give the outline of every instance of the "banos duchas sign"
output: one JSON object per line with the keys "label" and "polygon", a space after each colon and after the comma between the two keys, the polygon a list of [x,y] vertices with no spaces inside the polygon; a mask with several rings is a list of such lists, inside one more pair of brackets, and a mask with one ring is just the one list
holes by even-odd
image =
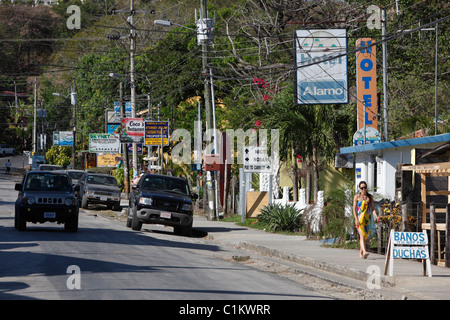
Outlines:
{"label": "banos duchas sign", "polygon": [[424,275],[431,277],[431,270],[428,245],[428,238],[426,232],[399,232],[391,230],[385,264],[385,274],[387,274],[389,269],[389,276],[393,276],[394,259],[422,259],[424,266]]}

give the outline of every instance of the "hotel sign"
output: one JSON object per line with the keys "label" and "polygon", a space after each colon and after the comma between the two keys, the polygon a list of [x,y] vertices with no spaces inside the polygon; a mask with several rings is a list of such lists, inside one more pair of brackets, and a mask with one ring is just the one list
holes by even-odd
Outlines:
{"label": "hotel sign", "polygon": [[297,72],[296,73],[296,104],[339,104],[348,103],[348,93],[347,58],[346,54],[347,46],[346,29],[327,29],[323,30],[297,30],[294,35],[295,41],[295,52]]}

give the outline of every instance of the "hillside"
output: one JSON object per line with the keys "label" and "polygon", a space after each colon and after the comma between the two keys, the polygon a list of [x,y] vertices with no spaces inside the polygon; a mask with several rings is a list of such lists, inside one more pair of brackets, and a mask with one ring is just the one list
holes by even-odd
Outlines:
{"label": "hillside", "polygon": [[[14,90],[12,82],[16,81],[17,90],[30,96],[29,101],[22,101],[17,114],[10,102],[3,102],[0,109],[4,116],[0,132],[5,141],[19,149],[31,147],[31,133],[34,77],[38,79],[38,100],[49,112],[43,127],[49,141],[52,131],[69,129],[71,120],[70,101],[64,98],[75,84],[78,94],[77,125],[79,129],[79,147],[85,149],[87,133],[104,129],[103,114],[118,97],[118,81],[109,77],[109,73],[116,72],[122,76],[126,96],[130,93],[129,71],[129,1],[101,1],[68,2],[50,6],[11,5],[3,4],[0,8],[0,34],[5,49],[0,54],[0,90]],[[208,50],[208,62],[214,73],[215,96],[226,106],[217,111],[218,128],[251,128],[257,120],[268,123],[280,100],[294,112],[302,106],[295,106],[292,87],[294,74],[293,32],[298,29],[347,28],[348,51],[354,50],[356,38],[371,37],[381,40],[381,30],[369,30],[366,25],[367,15],[365,1],[359,0],[345,2],[317,0],[313,1],[259,1],[247,0],[229,1],[209,0],[208,5],[211,16],[215,16],[214,43]],[[410,135],[421,128],[434,135],[435,105],[437,106],[438,133],[449,132],[449,22],[445,19],[449,13],[449,2],[440,0],[424,1],[413,0],[402,1],[398,9],[393,2],[378,0],[375,4],[387,6],[387,37],[398,34],[399,30],[408,30],[445,18],[438,26],[438,51],[436,60],[436,35],[434,30],[421,30],[388,41],[388,58],[389,138],[394,139]],[[135,2],[136,50],[136,89],[138,96],[138,110],[148,108],[147,93],[151,94],[151,103],[155,107],[160,104],[162,118],[172,119],[174,128],[183,127],[192,130],[192,122],[196,115],[196,106],[184,102],[189,98],[203,95],[202,52],[194,32],[182,27],[162,27],[152,25],[155,19],[170,20],[184,26],[195,28],[194,10],[200,8],[200,1],[149,0]],[[337,124],[324,133],[332,140],[331,150],[351,144],[352,135],[356,130],[355,114],[356,106],[355,55],[348,55],[349,104],[316,108],[334,112],[334,119],[325,122]],[[81,30],[68,30],[65,23],[69,15],[65,10],[72,3],[81,7]],[[377,45],[378,101],[382,101],[382,50]],[[435,104],[435,89],[439,100]],[[53,96],[55,92],[62,93],[59,97]],[[437,78],[434,72],[437,60]],[[329,152],[321,151],[323,157]]]}

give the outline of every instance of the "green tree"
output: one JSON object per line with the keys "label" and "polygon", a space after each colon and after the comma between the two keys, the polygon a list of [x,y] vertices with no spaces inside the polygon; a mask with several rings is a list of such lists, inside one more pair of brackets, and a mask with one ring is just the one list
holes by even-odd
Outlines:
{"label": "green tree", "polygon": [[52,146],[45,154],[46,159],[50,164],[59,165],[64,168],[71,164],[72,160],[72,147],[62,146]]}
{"label": "green tree", "polygon": [[[280,160],[293,164],[294,200],[297,200],[296,191],[299,185],[298,178],[299,170],[297,166],[296,155],[302,155],[306,162],[312,166],[314,186],[314,200],[316,201],[319,188],[319,181],[320,159],[327,161],[333,158],[335,154],[335,150],[341,146],[341,143],[347,143],[351,134],[352,128],[347,128],[342,124],[352,119],[349,109],[338,105],[331,106],[309,105],[295,105],[294,92],[293,85],[288,88],[274,98],[273,102],[270,106],[262,107],[255,112],[255,117],[261,121],[263,127],[269,129],[280,129]],[[307,197],[310,193],[310,189],[307,182]],[[308,182],[309,176],[306,179]]]}

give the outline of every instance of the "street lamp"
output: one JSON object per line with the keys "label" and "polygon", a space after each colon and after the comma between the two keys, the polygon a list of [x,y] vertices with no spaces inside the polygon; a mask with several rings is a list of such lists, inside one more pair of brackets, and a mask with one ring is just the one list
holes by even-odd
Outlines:
{"label": "street lamp", "polygon": [[[76,149],[76,112],[77,98],[77,94],[75,88],[74,88],[70,95],[71,99],[71,104],[73,107],[73,117],[72,121],[73,123],[73,127],[72,131],[73,133],[72,152],[72,169],[75,169]],[[57,96],[61,96],[61,94],[59,93],[52,93],[52,95]]]}
{"label": "street lamp", "polygon": [[175,25],[176,26],[188,29],[193,31],[197,31],[195,29],[185,26],[175,23],[174,23],[169,20],[155,20],[154,23],[154,25],[169,26]]}
{"label": "street lamp", "polygon": [[[206,9],[206,1],[202,1],[202,8],[200,12],[200,19],[197,20],[196,29],[195,29],[171,22],[170,20],[155,20],[153,25],[170,26],[174,25],[194,31],[197,33],[197,43],[202,46],[202,62],[203,68],[202,73],[205,77],[204,90],[206,121],[206,129],[208,133],[212,126],[213,131],[214,155],[218,153],[217,144],[216,126],[215,119],[214,90],[213,85],[212,68],[207,69],[209,64],[208,53],[208,44],[213,40],[213,21],[208,16]],[[218,217],[217,172],[214,172],[214,178],[212,182],[210,174],[208,171],[207,178],[212,187],[208,191],[208,199],[214,199],[212,208],[210,206],[210,218]],[[210,80],[208,84],[208,75],[209,73]]]}

